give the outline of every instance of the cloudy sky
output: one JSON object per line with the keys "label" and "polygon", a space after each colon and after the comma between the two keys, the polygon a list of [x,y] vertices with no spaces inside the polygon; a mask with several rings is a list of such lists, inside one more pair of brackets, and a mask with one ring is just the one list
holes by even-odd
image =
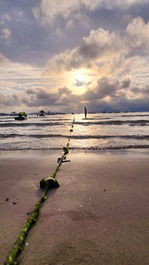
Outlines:
{"label": "cloudy sky", "polygon": [[72,112],[80,112],[85,105],[91,111],[113,111],[117,110],[126,111],[149,111],[149,23],[149,0],[54,0],[0,0],[0,112],[19,111],[37,111],[42,108],[46,110]]}

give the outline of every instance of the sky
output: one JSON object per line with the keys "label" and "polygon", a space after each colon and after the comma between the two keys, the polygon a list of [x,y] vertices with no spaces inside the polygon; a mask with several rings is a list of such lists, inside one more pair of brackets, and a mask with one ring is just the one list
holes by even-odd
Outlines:
{"label": "sky", "polygon": [[81,112],[85,105],[90,112],[113,111],[149,111],[149,69],[148,65],[149,59],[149,0],[57,0],[53,1],[49,0],[0,0],[0,112],[25,111],[28,113],[42,109],[51,111],[72,112]]}

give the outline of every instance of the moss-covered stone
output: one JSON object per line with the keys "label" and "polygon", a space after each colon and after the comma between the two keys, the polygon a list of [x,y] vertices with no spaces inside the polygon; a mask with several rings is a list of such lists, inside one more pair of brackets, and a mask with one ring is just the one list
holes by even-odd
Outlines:
{"label": "moss-covered stone", "polygon": [[49,179],[42,179],[40,182],[40,188],[43,189],[47,186],[50,188],[58,188],[60,186],[56,179],[52,177],[47,178]]}

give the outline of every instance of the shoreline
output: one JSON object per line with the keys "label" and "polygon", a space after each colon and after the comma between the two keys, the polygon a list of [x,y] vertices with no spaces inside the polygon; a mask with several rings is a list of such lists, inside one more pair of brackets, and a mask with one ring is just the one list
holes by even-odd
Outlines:
{"label": "shoreline", "polygon": [[[133,151],[120,150],[97,152],[77,152],[71,151],[67,158],[72,161],[69,163],[64,163],[61,168],[56,177],[60,184],[60,188],[49,193],[49,197],[42,209],[36,225],[30,232],[27,241],[26,247],[19,259],[21,265],[42,264],[42,265],[51,264],[72,264],[98,264],[115,265],[120,264],[147,265],[147,257],[145,253],[147,236],[147,222],[149,218],[147,215],[147,188],[149,167],[148,162],[148,152],[141,150],[138,153],[136,149]],[[28,151],[22,152],[16,151],[13,153],[6,153],[2,155],[0,159],[1,173],[0,185],[1,185],[0,209],[1,219],[0,224],[1,239],[0,248],[1,256],[0,261],[3,263],[27,218],[27,214],[33,207],[40,196],[39,181],[51,173],[55,168],[60,152],[42,151],[43,152]]]}
{"label": "shoreline", "polygon": [[[13,154],[18,156],[22,155],[26,155],[26,159],[29,156],[33,155],[34,156],[41,156],[41,154],[45,155],[49,155],[56,154],[59,156],[60,156],[62,151],[63,151],[63,147],[56,149],[30,149],[24,150],[26,149],[10,150],[0,150],[0,159],[3,157],[8,157],[6,156],[13,158],[12,155]],[[128,148],[113,148],[112,150],[112,147],[108,149],[104,148],[98,149],[89,149],[85,148],[75,149],[70,146],[69,153],[91,153],[98,153],[96,154],[105,153],[124,153],[122,152],[129,153],[149,153],[149,148]]]}

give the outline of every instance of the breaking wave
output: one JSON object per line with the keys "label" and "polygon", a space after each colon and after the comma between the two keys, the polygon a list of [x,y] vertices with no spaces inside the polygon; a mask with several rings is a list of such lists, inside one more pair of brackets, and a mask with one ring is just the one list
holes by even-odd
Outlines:
{"label": "breaking wave", "polygon": [[109,139],[113,138],[130,139],[145,140],[149,140],[149,135],[71,135],[53,134],[0,134],[0,138],[4,138],[2,139],[9,138],[23,137],[40,138],[66,138],[70,137],[70,139]]}
{"label": "breaking wave", "polygon": [[98,125],[119,125],[128,124],[133,126],[134,125],[142,126],[147,125],[149,125],[149,120],[112,120],[108,121],[104,121],[90,122],[91,121],[87,122],[75,122],[75,124],[84,125],[82,126]]}
{"label": "breaking wave", "polygon": [[[20,122],[16,123],[11,122],[13,123],[8,122],[10,123],[4,123],[0,124],[0,127],[29,127],[34,126],[39,127],[43,126],[41,127],[52,126],[60,126],[64,125],[64,123],[61,122],[48,122],[44,123],[46,122],[42,123],[18,123]],[[65,125],[66,124],[67,124],[66,122]]]}
{"label": "breaking wave", "polygon": [[[102,121],[102,118],[101,121],[91,121],[91,119],[87,119],[89,120],[80,121],[76,121],[75,124],[78,125],[86,126],[99,125],[123,125],[127,124],[131,126],[149,126],[149,120],[110,120]],[[16,122],[12,122],[6,123],[8,122],[2,123],[0,123],[0,127],[29,127],[33,126],[38,127],[58,126],[66,126],[70,124],[71,122],[68,121],[64,123],[65,122],[45,122],[45,120],[42,124],[42,122],[38,123],[34,122],[32,123]]]}
{"label": "breaking wave", "polygon": [[148,131],[149,121],[149,113],[131,113],[111,114],[105,113],[107,114],[89,114],[88,118],[84,120],[84,115],[76,115],[75,120],[73,133],[70,134],[70,128],[72,123],[72,119],[70,119],[70,115],[65,115],[64,117],[54,116],[45,117],[38,119],[35,117],[29,117],[28,120],[22,121],[23,122],[14,120],[10,116],[4,120],[0,118],[0,151],[27,150],[61,150],[67,141],[68,137],[70,137],[70,150],[94,151],[109,150],[134,149],[145,149],[149,148],[149,135]]}
{"label": "breaking wave", "polygon": [[[70,150],[87,151],[97,151],[119,150],[136,149],[148,149],[149,147],[149,145],[145,145],[139,144],[141,145],[127,145],[111,146],[102,147],[100,146],[82,147],[70,147]],[[63,150],[63,148],[61,147],[51,147],[44,148],[46,147],[41,148],[37,148],[25,147],[21,148],[17,147],[16,148],[12,147],[11,149],[1,148],[0,149],[2,151],[11,151],[32,150],[39,150],[43,151],[45,150],[54,151]]]}

